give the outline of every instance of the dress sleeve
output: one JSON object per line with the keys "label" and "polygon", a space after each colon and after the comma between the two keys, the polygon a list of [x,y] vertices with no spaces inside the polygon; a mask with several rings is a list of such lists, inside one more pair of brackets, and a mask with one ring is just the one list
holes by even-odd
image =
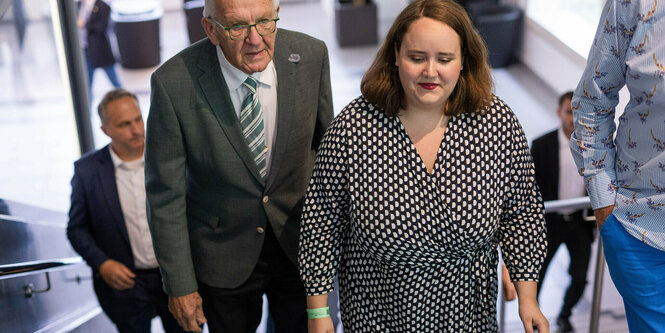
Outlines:
{"label": "dress sleeve", "polygon": [[527,141],[521,126],[512,112],[508,112],[509,116],[509,130],[506,137],[511,141],[507,148],[507,155],[510,159],[508,166],[510,166],[507,183],[506,195],[502,210],[499,233],[499,241],[504,261],[510,273],[511,281],[537,281],[546,252],[547,243],[545,230],[544,211],[542,199],[536,183],[534,167]]}
{"label": "dress sleeve", "polygon": [[[619,101],[619,91],[625,84],[626,67],[625,56],[636,28],[637,13],[635,13],[636,4],[617,4],[620,0],[611,0],[606,2],[588,59],[586,67],[572,101],[575,124],[575,130],[571,137],[570,145],[573,157],[580,173],[585,179],[585,183],[594,209],[605,207],[615,203],[616,193],[615,180],[616,182],[615,163],[616,150],[613,141],[615,129],[615,108]],[[618,13],[617,7],[621,7]]]}
{"label": "dress sleeve", "polygon": [[326,132],[319,148],[313,173],[305,198],[302,216],[299,249],[299,270],[307,295],[318,295],[333,292],[333,281],[340,261],[344,232],[350,220],[348,211],[350,198],[348,188],[348,181],[346,129],[345,109],[333,122]]}

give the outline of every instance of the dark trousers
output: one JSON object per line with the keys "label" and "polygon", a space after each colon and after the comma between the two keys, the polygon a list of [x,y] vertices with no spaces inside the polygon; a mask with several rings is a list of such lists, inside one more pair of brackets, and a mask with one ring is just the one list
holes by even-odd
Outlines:
{"label": "dark trousers", "polygon": [[583,220],[581,212],[577,212],[569,221],[565,221],[561,215],[552,215],[546,217],[547,235],[548,246],[547,247],[547,253],[541,269],[539,273],[538,294],[540,294],[541,287],[545,278],[545,274],[550,263],[560,245],[565,244],[569,252],[571,258],[568,273],[571,277],[571,281],[565,293],[562,307],[560,312],[559,317],[567,318],[571,315],[572,309],[577,303],[582,296],[587,282],[586,278],[588,269],[591,251],[591,245],[593,241],[593,224]]}
{"label": "dark trousers", "polygon": [[262,298],[265,293],[268,300],[270,315],[272,319],[276,333],[307,332],[306,300],[305,293],[297,268],[286,256],[277,241],[272,228],[268,227],[262,250],[257,264],[249,278],[240,287],[228,289],[209,286],[199,281],[199,293],[203,301],[203,308],[211,333],[254,333],[260,323],[262,312]]}
{"label": "dark trousers", "polygon": [[161,274],[156,270],[135,270],[135,287],[129,290],[117,292],[111,289],[98,277],[99,281],[95,281],[95,289],[102,308],[121,333],[151,333],[151,320],[159,314],[165,333],[177,333],[184,332],[168,309],[168,299],[162,288]]}

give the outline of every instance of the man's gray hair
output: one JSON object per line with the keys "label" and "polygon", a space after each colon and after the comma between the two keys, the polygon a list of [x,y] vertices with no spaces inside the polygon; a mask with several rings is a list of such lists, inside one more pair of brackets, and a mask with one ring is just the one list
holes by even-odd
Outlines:
{"label": "man's gray hair", "polygon": [[[203,17],[211,18],[215,18],[216,16],[216,0],[205,0],[204,5],[203,13]],[[279,0],[271,0],[272,4],[273,10],[276,10],[279,5]]]}
{"label": "man's gray hair", "polygon": [[121,99],[125,97],[129,97],[135,100],[138,105],[137,96],[133,93],[127,90],[121,88],[117,88],[110,91],[105,94],[98,106],[98,113],[102,124],[104,125],[108,122],[107,111],[107,106],[112,102]]}

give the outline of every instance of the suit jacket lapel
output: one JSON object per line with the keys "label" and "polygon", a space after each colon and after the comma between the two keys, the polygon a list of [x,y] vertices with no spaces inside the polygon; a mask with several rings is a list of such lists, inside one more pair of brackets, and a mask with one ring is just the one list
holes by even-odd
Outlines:
{"label": "suit jacket lapel", "polygon": [[120,229],[123,236],[129,245],[129,238],[120,203],[119,198],[115,176],[115,169],[110,154],[109,149],[111,149],[108,144],[101,153],[99,161],[100,163],[98,175],[102,191],[105,195],[106,201],[109,207],[114,221]]}
{"label": "suit jacket lapel", "polygon": [[277,75],[277,100],[278,104],[277,113],[276,134],[272,152],[270,168],[265,187],[269,189],[275,179],[286,152],[291,129],[293,116],[296,111],[295,92],[297,62],[290,62],[289,58],[292,52],[290,46],[280,42],[279,31],[278,32],[275,44],[275,51],[273,59]]}
{"label": "suit jacket lapel", "polygon": [[224,80],[216,54],[216,48],[212,43],[208,43],[201,50],[199,57],[198,66],[202,71],[202,75],[198,79],[202,90],[218,122],[237,153],[254,176],[261,183],[265,183],[259,172],[245,140],[232,102],[229,96],[229,90],[225,80]]}
{"label": "suit jacket lapel", "polygon": [[550,146],[555,150],[551,154],[552,158],[551,165],[552,175],[551,173],[551,178],[554,185],[554,198],[559,199],[559,185],[560,163],[560,159],[559,152],[560,154],[559,139],[559,133],[560,129],[555,132],[552,140],[554,140]]}

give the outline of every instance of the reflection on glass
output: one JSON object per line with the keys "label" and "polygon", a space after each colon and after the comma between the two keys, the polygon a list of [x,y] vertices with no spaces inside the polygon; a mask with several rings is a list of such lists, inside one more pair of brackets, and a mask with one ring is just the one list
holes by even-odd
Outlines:
{"label": "reflection on glass", "polygon": [[[0,197],[65,212],[69,205],[70,179],[73,172],[72,162],[80,156],[79,151],[74,116],[67,95],[68,86],[63,82],[57,57],[55,38],[51,20],[49,1],[27,1],[22,4],[24,10],[17,11],[11,5],[0,21]],[[25,34],[21,44],[20,33],[22,20],[24,20]]]}

